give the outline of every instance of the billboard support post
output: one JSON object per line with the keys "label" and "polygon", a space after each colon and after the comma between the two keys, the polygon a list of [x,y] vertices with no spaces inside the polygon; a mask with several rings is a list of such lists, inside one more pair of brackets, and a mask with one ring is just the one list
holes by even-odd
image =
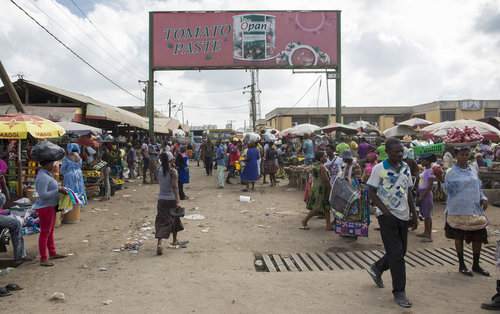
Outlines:
{"label": "billboard support post", "polygon": [[[337,19],[337,53],[336,86],[336,123],[342,123],[341,114],[342,116],[341,107],[341,82],[342,78],[341,71],[341,12],[338,12]],[[340,133],[338,130],[336,133],[336,140],[340,142]]]}
{"label": "billboard support post", "polygon": [[153,12],[149,12],[149,68],[148,66],[149,75],[147,87],[147,96],[148,108],[147,113],[148,111],[149,125],[149,137],[152,138],[154,137],[154,79],[153,56]]}

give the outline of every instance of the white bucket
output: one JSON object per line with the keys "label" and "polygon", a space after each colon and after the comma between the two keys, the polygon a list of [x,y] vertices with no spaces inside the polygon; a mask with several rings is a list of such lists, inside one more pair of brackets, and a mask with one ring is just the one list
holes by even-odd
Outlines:
{"label": "white bucket", "polygon": [[250,199],[252,199],[248,196],[246,196],[240,195],[240,202],[250,202]]}

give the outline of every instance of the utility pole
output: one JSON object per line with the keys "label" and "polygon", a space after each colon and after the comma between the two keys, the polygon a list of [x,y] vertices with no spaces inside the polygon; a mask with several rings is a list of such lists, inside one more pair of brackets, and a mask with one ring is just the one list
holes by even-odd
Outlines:
{"label": "utility pole", "polygon": [[251,110],[252,122],[253,130],[255,133],[256,129],[256,107],[255,88],[255,75],[254,71],[251,71]]}
{"label": "utility pole", "polygon": [[171,114],[172,102],[170,98],[168,102],[169,108],[169,116],[168,114],[169,118],[171,118]]}
{"label": "utility pole", "polygon": [[18,113],[26,113],[25,109],[7,73],[1,61],[0,62],[0,78],[2,81],[8,94]]}
{"label": "utility pole", "polygon": [[181,102],[180,107],[182,110],[182,124],[184,124],[184,111],[183,102]]}
{"label": "utility pole", "polygon": [[238,120],[227,120],[227,123],[228,121],[231,125],[231,129],[233,129],[233,122],[236,122]]}
{"label": "utility pole", "polygon": [[250,91],[243,91],[243,94],[250,92],[251,93],[250,104],[250,118],[253,131],[256,131],[256,110],[255,89],[255,79],[254,72],[255,71],[251,70],[251,84],[243,88],[250,88]]}
{"label": "utility pole", "polygon": [[143,87],[143,91],[145,94],[145,104],[144,113],[144,117],[148,117],[148,81],[146,80],[138,80],[139,83],[144,83],[145,85],[144,89]]}

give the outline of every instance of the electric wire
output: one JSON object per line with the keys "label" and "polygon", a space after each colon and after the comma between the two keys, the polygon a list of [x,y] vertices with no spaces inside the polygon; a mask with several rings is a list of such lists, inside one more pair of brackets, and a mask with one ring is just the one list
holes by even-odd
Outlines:
{"label": "electric wire", "polygon": [[120,89],[133,97],[142,101],[144,101],[144,100],[136,96],[128,91],[127,90],[116,83],[89,63],[69,47],[53,34],[46,28],[42,25],[33,17],[21,7],[13,0],[9,0],[24,13],[38,25],[51,36],[68,50],[79,59],[96,72],[108,81]]}
{"label": "electric wire", "polygon": [[121,69],[120,69],[113,64],[111,64],[81,41],[66,28],[62,26],[50,16],[42,9],[32,0],[29,0],[34,6],[46,16],[54,23],[60,28],[67,33],[72,37],[79,43],[88,50],[94,55],[103,61],[103,62],[109,66],[113,67],[116,71],[121,72],[124,74]]}
{"label": "electric wire", "polygon": [[187,108],[191,108],[205,110],[218,110],[227,109],[238,108],[243,107],[248,105],[246,104],[243,105],[231,106],[224,107],[210,108],[196,106],[182,105]]}
{"label": "electric wire", "polygon": [[316,83],[321,77],[322,76],[318,76],[318,77],[309,88],[301,98],[287,111],[284,115],[288,114],[299,102],[303,99],[314,86]]}
{"label": "electric wire", "polygon": [[101,36],[119,53],[122,58],[126,61],[139,73],[141,73],[141,71],[124,55],[122,53],[114,44],[110,41],[90,19],[76,3],[72,0],[70,0],[82,14],[94,27]]}
{"label": "electric wire", "polygon": [[171,88],[166,87],[162,85],[159,86],[167,90],[182,92],[191,93],[223,93],[227,92],[240,91],[244,89],[242,88],[238,88],[225,90],[211,91],[200,91],[186,90]]}
{"label": "electric wire", "polygon": [[[116,55],[114,56],[109,52],[110,51],[98,43],[95,39],[91,37],[89,33],[74,21],[61,7],[56,1],[57,0],[51,0],[52,5],[56,7],[60,12],[64,14],[69,21],[74,25],[83,33],[99,48],[107,55],[114,60],[116,60]],[[128,68],[124,66],[123,69],[133,76],[141,77],[143,75],[137,75],[139,74],[135,73]]]}

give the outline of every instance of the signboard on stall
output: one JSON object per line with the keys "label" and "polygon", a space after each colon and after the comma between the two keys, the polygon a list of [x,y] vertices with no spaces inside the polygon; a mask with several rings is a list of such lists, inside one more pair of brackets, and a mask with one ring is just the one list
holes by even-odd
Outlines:
{"label": "signboard on stall", "polygon": [[153,70],[182,69],[221,69],[256,68],[264,69],[327,68],[335,68],[338,64],[340,11],[222,11],[220,12],[153,12],[150,22],[152,61]]}

